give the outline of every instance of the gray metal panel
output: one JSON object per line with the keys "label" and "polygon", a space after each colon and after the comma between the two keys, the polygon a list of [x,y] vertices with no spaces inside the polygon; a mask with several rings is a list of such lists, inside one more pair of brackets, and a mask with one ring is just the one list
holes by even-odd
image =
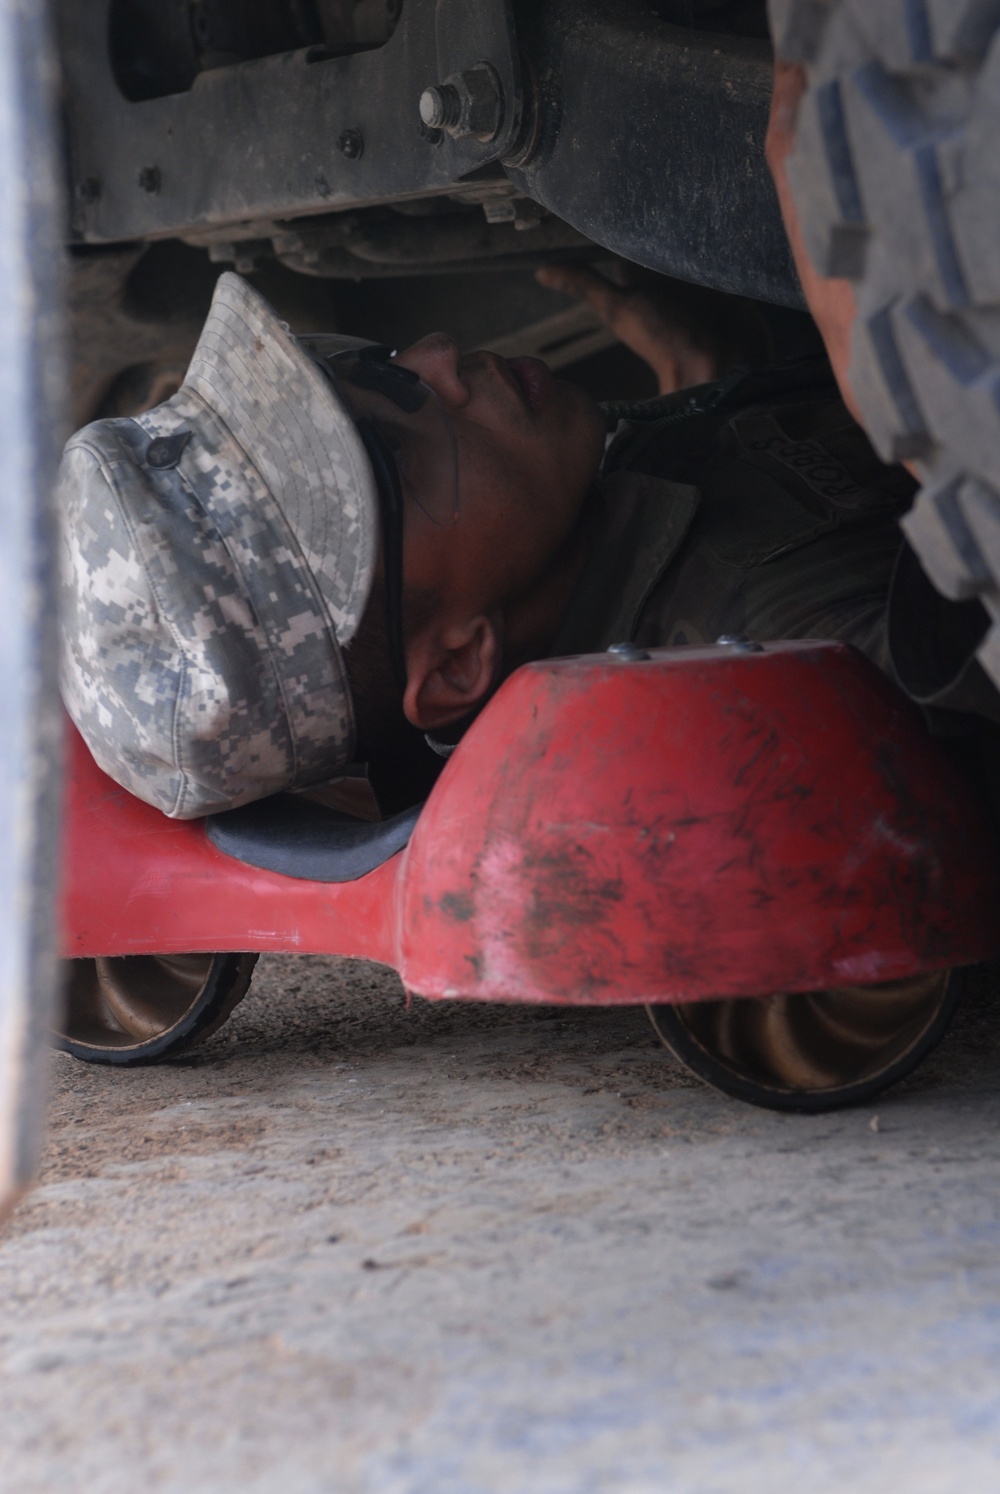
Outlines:
{"label": "gray metal panel", "polygon": [[0,678],[4,700],[0,716],[0,1215],[31,1180],[36,1160],[42,1114],[46,1050],[56,985],[56,937],[53,923],[61,724],[55,676],[54,539],[50,496],[62,430],[61,286],[60,281],[61,197],[54,165],[54,73],[45,6],[36,0],[2,0],[0,7],[0,346]]}
{"label": "gray metal panel", "polygon": [[[176,235],[214,246],[220,259],[273,252],[294,270],[337,277],[427,271],[428,266],[546,259],[592,241],[650,268],[699,283],[790,305],[803,305],[763,152],[771,83],[770,49],[764,40],[694,31],[666,24],[641,0],[546,0],[521,16],[516,43],[509,0],[406,0],[398,27],[384,47],[351,55],[331,56],[310,48],[201,72],[187,91],[130,103],[114,80],[107,41],[109,0],[57,0],[75,237],[92,244]],[[421,125],[418,100],[426,86],[487,60],[497,72],[506,108],[496,139],[454,138]],[[509,191],[511,184],[558,215],[524,232],[473,216],[411,219],[348,210],[444,194]]]}
{"label": "gray metal panel", "polygon": [[[460,176],[501,155],[515,131],[518,67],[507,3],[467,4],[467,0],[406,0],[399,25],[388,43],[376,50],[311,62],[312,48],[203,72],[187,92],[131,103],[120,92],[112,72],[107,45],[109,0],[61,0],[58,16],[60,52],[67,84],[65,106],[74,190],[73,229],[88,242],[107,242],[341,209],[370,201],[446,192]],[[474,139],[428,141],[417,108],[421,90],[446,75],[488,60],[498,74],[508,106],[498,137],[487,144]],[[362,154],[349,157],[337,144],[345,131],[361,131]]]}
{"label": "gray metal panel", "polygon": [[591,239],[630,260],[675,277],[781,304],[804,305],[764,153],[772,77],[772,54],[766,41],[683,29],[663,23],[641,0],[548,0],[526,45],[537,75],[538,136],[533,152],[522,168],[507,167],[518,187]]}

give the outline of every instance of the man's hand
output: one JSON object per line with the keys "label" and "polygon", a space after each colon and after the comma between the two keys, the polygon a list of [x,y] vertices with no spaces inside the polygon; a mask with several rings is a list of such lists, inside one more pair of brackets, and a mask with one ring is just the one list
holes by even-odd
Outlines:
{"label": "man's hand", "polygon": [[571,265],[549,265],[536,271],[536,279],[547,287],[589,305],[599,318],[617,338],[651,366],[657,376],[660,394],[711,381],[720,372],[716,353],[694,341],[684,324],[670,315],[668,307],[658,303],[658,299],[637,290],[621,289],[590,269]]}

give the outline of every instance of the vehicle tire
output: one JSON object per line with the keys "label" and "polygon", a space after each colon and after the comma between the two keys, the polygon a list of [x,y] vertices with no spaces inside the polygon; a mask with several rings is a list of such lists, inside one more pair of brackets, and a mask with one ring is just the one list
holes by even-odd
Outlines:
{"label": "vehicle tire", "polygon": [[962,971],[944,971],[897,982],[755,998],[738,998],[646,1007],[655,1030],[672,1055],[711,1086],[737,1099],[774,1110],[813,1113],[869,1102],[884,1089],[910,1074],[943,1037],[961,1001],[965,984]]}
{"label": "vehicle tire", "polygon": [[248,991],[257,954],[180,954],[168,956],[134,956],[75,959],[64,963],[69,966],[64,1017],[55,1034],[55,1045],[88,1062],[124,1065],[147,1063],[186,1052],[221,1026]]}
{"label": "vehicle tire", "polygon": [[1000,685],[1000,150],[1000,0],[770,0],[773,37],[780,57],[806,64],[807,82],[787,171],[809,255],[820,274],[853,280],[859,309],[853,331],[849,380],[873,443],[886,461],[913,460],[924,487],[902,525],[938,591],[956,602],[976,598],[985,606],[977,657],[994,683]]}

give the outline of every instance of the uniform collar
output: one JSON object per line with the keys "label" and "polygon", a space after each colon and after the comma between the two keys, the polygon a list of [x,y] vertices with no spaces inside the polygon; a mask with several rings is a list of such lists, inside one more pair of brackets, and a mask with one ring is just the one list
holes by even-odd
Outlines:
{"label": "uniform collar", "polygon": [[633,636],[646,600],[685,540],[701,498],[696,488],[642,473],[617,471],[600,478],[588,558],[549,652],[554,656],[598,651]]}

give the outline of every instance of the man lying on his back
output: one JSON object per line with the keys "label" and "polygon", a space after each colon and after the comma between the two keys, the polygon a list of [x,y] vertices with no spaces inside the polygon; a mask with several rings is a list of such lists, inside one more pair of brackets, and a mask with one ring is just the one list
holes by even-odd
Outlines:
{"label": "man lying on his back", "polygon": [[434,334],[399,354],[335,336],[295,339],[247,281],[225,274],[181,391],[139,417],[98,421],[71,438],[62,471],[65,700],[101,767],[123,785],[172,816],[191,817],[331,779],[409,730],[446,735],[478,709],[512,667],[548,653],[596,650],[621,640],[670,644],[712,641],[720,634],[844,637],[885,665],[884,601],[913,482],[902,469],[883,466],[845,409],[822,359],[756,371],[634,406],[600,407],[537,360],[460,353],[451,338]]}

